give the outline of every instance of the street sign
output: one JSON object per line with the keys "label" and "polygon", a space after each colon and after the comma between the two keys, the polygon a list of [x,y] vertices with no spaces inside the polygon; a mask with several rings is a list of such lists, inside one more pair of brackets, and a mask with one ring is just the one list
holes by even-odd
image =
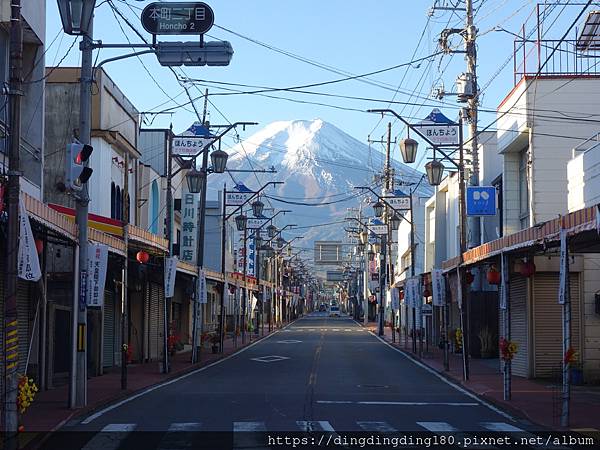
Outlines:
{"label": "street sign", "polygon": [[248,188],[242,183],[238,183],[235,187],[233,191],[226,191],[226,206],[240,206],[247,202],[256,193]]}
{"label": "street sign", "polygon": [[410,126],[417,129],[432,143],[441,146],[452,146],[459,145],[459,139],[460,135],[459,130],[459,125],[443,115],[439,109],[435,108],[424,120],[416,124]]}
{"label": "street sign", "polygon": [[180,135],[173,137],[172,146],[171,151],[172,155],[188,157],[194,157],[202,151],[207,146],[213,143],[215,139],[207,128],[199,122],[195,122],[184,132]]}
{"label": "street sign", "polygon": [[410,210],[410,196],[393,196],[389,197],[382,197],[390,206],[396,210]]}
{"label": "street sign", "polygon": [[247,228],[250,229],[257,229],[261,227],[265,224],[266,224],[269,219],[267,218],[248,218],[247,221]]}
{"label": "street sign", "polygon": [[466,193],[466,208],[467,216],[492,216],[496,215],[497,209],[497,192],[495,186],[468,186]]}
{"label": "street sign", "polygon": [[156,35],[163,35],[204,34],[214,25],[214,13],[210,6],[201,2],[155,2],[146,6],[142,12],[141,17],[141,21],[142,25],[147,32]]}

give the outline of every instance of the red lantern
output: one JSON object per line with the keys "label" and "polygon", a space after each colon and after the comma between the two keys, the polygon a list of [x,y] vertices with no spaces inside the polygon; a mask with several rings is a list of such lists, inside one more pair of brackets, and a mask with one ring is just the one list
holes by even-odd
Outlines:
{"label": "red lantern", "polygon": [[144,251],[140,251],[136,254],[136,258],[138,262],[142,264],[146,264],[149,260],[150,259],[150,255],[146,252]]}
{"label": "red lantern", "polygon": [[474,276],[471,272],[470,270],[465,272],[465,281],[469,286],[474,280]]}
{"label": "red lantern", "polygon": [[423,292],[423,296],[426,297],[430,297],[431,295],[431,293],[429,289],[428,288],[424,288],[426,289]]}
{"label": "red lantern", "polygon": [[522,264],[520,271],[520,274],[525,277],[530,277],[535,274],[536,270],[536,267],[532,260],[528,260]]}
{"label": "red lantern", "polygon": [[41,239],[35,239],[35,243],[36,249],[38,254],[41,254],[43,251],[44,245],[44,241]]}
{"label": "red lantern", "polygon": [[494,285],[499,285],[501,281],[501,274],[498,270],[493,264],[488,271],[487,274],[487,280],[489,284]]}
{"label": "red lantern", "polygon": [[236,289],[235,285],[229,285],[229,293],[233,295],[234,293],[235,295]]}
{"label": "red lantern", "polygon": [[403,300],[404,298],[404,291],[401,291],[399,295],[400,300]]}

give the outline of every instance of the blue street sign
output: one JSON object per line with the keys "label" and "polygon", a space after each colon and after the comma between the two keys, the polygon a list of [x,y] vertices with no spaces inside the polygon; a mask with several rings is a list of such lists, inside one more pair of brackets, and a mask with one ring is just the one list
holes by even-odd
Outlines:
{"label": "blue street sign", "polygon": [[494,216],[497,212],[497,197],[496,188],[493,186],[468,186],[466,193],[466,204],[467,216]]}

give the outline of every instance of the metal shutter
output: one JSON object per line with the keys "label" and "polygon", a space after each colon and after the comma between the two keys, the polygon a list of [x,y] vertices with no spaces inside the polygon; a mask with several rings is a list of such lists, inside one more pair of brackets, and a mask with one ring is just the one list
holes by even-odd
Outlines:
{"label": "metal shutter", "polygon": [[[4,360],[5,362],[4,353],[5,348],[4,343],[5,324],[4,323],[5,294],[5,258],[1,256],[0,261],[0,318],[1,322],[0,341],[0,401],[2,401],[2,405],[4,405],[4,385],[5,373]],[[4,252],[5,248],[0,247]],[[2,425],[1,421],[0,425]]]}
{"label": "metal shutter", "polygon": [[512,362],[512,373],[518,376],[529,377],[529,351],[527,297],[527,279],[519,275],[512,274],[510,281],[510,292],[511,340],[517,343],[518,350]]}
{"label": "metal shutter", "polygon": [[[558,305],[559,274],[554,272],[538,273],[534,277],[533,304],[534,332],[533,336],[534,350],[533,376],[539,378],[547,378],[553,376],[553,370],[561,368],[563,353],[562,346],[563,342],[562,329],[562,305]],[[578,273],[570,273],[571,309],[571,344],[576,351],[580,351],[580,311],[579,278]]]}
{"label": "metal shutter", "polygon": [[112,367],[114,364],[115,328],[115,313],[114,296],[112,291],[105,290],[104,294],[103,323],[103,367]]}
{"label": "metal shutter", "polygon": [[24,374],[27,359],[30,340],[31,339],[30,330],[33,319],[35,301],[32,301],[31,316],[29,304],[30,282],[18,279],[17,284],[17,312],[18,322],[19,356],[18,373]]}
{"label": "metal shutter", "polygon": [[158,298],[158,331],[157,344],[158,352],[157,354],[159,359],[162,360],[164,352],[164,341],[165,311],[165,307],[164,284],[155,284],[156,291]]}
{"label": "metal shutter", "polygon": [[160,327],[159,320],[160,309],[159,298],[158,285],[154,283],[149,283],[148,286],[149,314],[149,322],[148,326],[149,340],[149,359],[154,360],[158,359],[159,345],[158,347]]}

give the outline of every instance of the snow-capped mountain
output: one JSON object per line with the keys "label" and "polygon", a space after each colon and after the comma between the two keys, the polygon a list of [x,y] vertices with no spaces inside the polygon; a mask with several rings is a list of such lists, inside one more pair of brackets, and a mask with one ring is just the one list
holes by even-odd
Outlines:
{"label": "snow-capped mountain", "polygon": [[[372,215],[372,209],[355,186],[370,186],[377,192],[381,192],[381,185],[375,178],[382,173],[385,157],[381,152],[357,140],[333,125],[320,119],[310,121],[302,120],[273,122],[247,139],[227,150],[230,155],[227,169],[268,169],[272,167],[278,172],[273,174],[231,173],[233,179],[244,184],[253,190],[270,181],[285,181],[282,185],[266,188],[263,200],[267,207],[272,206],[278,209],[288,209],[294,211],[283,218],[278,217],[278,225],[293,223],[298,225],[298,229],[285,234],[286,239],[301,234],[305,239],[298,245],[310,248],[314,240],[342,239],[344,235],[344,223],[322,226],[316,225],[344,220],[348,208],[357,208],[363,201],[363,215]],[[405,182],[418,182],[423,174],[397,161],[393,161],[396,179]],[[432,189],[423,181],[416,192],[420,195],[430,195]],[[218,188],[219,181],[210,180],[211,187]],[[408,187],[398,186],[403,191],[408,192]],[[233,187],[233,180],[228,180],[228,186]],[[393,154],[398,155],[397,146]]]}

